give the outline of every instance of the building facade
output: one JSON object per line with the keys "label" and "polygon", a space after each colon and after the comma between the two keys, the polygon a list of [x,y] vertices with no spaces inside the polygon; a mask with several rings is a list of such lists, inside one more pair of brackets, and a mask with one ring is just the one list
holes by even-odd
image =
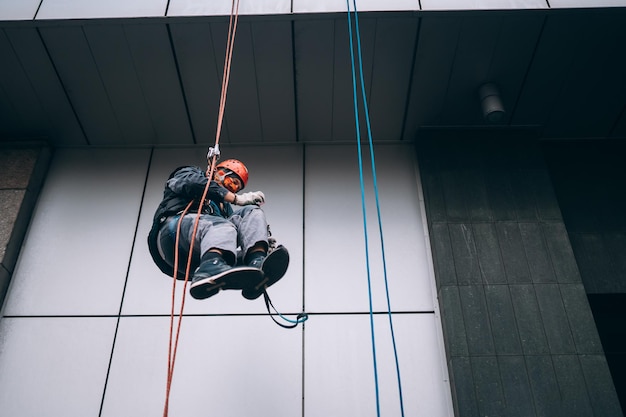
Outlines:
{"label": "building facade", "polygon": [[[287,319],[305,311],[309,319],[290,331],[273,324],[261,299],[250,302],[232,290],[204,301],[190,299],[185,304],[169,407],[171,415],[274,416],[621,416],[625,396],[623,339],[625,248],[623,141],[626,136],[626,58],[619,52],[626,39],[626,3],[586,4],[570,1],[414,2],[357,2],[358,14],[348,12],[344,2],[273,1],[241,2],[220,148],[223,156],[242,159],[251,170],[250,190],[262,189],[268,198],[265,209],[274,236],[291,251],[288,275],[268,291],[277,308]],[[149,257],[146,238],[168,174],[181,164],[205,165],[207,147],[215,143],[231,1],[132,1],[91,4],[75,1],[0,2],[0,135],[1,254],[0,385],[1,416],[110,416],[164,413],[171,310],[178,311],[185,290],[160,272]],[[368,119],[365,115],[359,81],[363,80]]]}

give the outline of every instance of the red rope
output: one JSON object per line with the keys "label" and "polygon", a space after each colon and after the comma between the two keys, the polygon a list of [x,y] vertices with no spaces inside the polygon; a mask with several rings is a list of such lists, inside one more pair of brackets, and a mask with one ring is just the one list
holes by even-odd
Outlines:
{"label": "red rope", "polygon": [[[176,240],[176,250],[174,262],[174,273],[172,291],[172,303],[170,319],[170,328],[168,358],[168,369],[165,404],[164,406],[163,417],[168,417],[171,388],[177,351],[185,304],[185,296],[189,279],[194,245],[200,216],[202,212],[203,205],[206,199],[218,156],[214,154],[207,170],[207,182],[201,199],[199,205],[197,215],[195,219],[186,267],[183,291],[181,299],[181,304],[175,338],[174,339],[175,303],[176,284],[178,271],[178,252],[180,233],[182,221],[192,203],[191,201],[181,215],[178,222]],[[239,0],[233,0],[232,3],[229,27],[220,101],[215,144],[216,149],[218,148],[225,108],[226,100],[226,94],[230,77],[230,72],[234,42],[239,12]]]}

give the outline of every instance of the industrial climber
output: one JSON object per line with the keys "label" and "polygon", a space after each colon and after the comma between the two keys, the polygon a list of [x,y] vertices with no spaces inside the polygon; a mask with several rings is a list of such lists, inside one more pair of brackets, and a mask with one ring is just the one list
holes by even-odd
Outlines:
{"label": "industrial climber", "polygon": [[[191,296],[196,299],[207,299],[222,290],[241,290],[243,298],[254,300],[285,275],[289,261],[288,250],[281,245],[275,247],[275,240],[269,236],[269,231],[264,211],[260,207],[265,201],[265,195],[260,191],[236,194],[244,189],[248,181],[248,170],[240,160],[228,159],[216,165],[196,227],[195,222],[208,179],[208,174],[198,167],[190,166],[179,167],[171,173],[165,184],[163,198],[156,211],[148,238],[149,250],[154,261],[164,274],[174,277],[174,260],[178,250],[178,264],[177,279],[184,279],[191,240],[194,240],[192,258]],[[178,248],[175,247],[179,220],[181,222]],[[190,208],[184,212],[190,202]]]}

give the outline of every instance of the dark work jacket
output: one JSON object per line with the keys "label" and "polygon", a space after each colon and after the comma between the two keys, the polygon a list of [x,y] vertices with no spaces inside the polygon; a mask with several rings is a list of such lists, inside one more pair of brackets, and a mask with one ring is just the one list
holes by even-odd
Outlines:
{"label": "dark work jacket", "polygon": [[[202,196],[207,183],[206,173],[198,167],[185,166],[178,168],[171,173],[166,183],[162,200],[155,212],[151,229],[148,235],[148,244],[150,253],[154,261],[161,271],[169,276],[174,276],[173,267],[160,257],[157,245],[158,232],[168,218],[181,212],[186,208],[190,201],[194,201],[187,213],[197,213]],[[211,203],[203,205],[203,213],[229,218],[233,213],[231,205],[223,201],[229,191],[212,180],[206,197]],[[221,210],[219,202],[224,204]]]}

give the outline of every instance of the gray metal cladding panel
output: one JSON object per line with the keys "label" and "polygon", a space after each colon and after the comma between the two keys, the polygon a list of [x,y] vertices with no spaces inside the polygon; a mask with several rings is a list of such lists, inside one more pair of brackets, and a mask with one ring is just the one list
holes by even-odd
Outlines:
{"label": "gray metal cladding panel", "polygon": [[534,169],[527,171],[535,196],[535,200],[538,216],[541,220],[550,221],[562,221],[561,213],[549,173],[545,166],[540,168]]}
{"label": "gray metal cladding panel", "polygon": [[470,358],[466,356],[464,357],[454,357],[449,360],[448,365],[450,372],[451,382],[455,388],[453,392],[454,397],[456,414],[460,417],[469,417],[479,415],[478,402],[476,395],[475,385]]}
{"label": "gray metal cladding panel", "polygon": [[585,292],[585,288],[580,284],[566,284],[560,286],[560,291],[562,295],[563,304],[567,313],[568,319],[571,324],[571,330],[577,353],[582,354],[602,354],[603,350],[594,319],[589,305],[589,301]]}
{"label": "gray metal cladding panel", "polygon": [[[356,134],[352,64],[351,65],[350,41],[347,18],[337,18],[334,22],[333,67],[334,65],[332,85],[327,86],[332,88],[332,139],[338,141],[355,140]],[[367,94],[371,94],[371,88],[375,49],[374,45],[376,40],[376,19],[360,19],[360,28],[362,49],[361,54],[363,75],[363,81]],[[353,43],[355,62],[354,74],[357,84],[357,100],[362,103],[361,77],[358,59],[356,39],[353,38]],[[359,124],[361,128],[360,133],[365,141],[366,138],[366,121],[364,115],[363,105],[359,103]],[[368,104],[372,102],[369,95]],[[374,116],[370,113],[370,118]]]}
{"label": "gray metal cladding panel", "polygon": [[[225,120],[228,125],[230,143],[245,142],[262,142],[262,136],[259,94],[256,70],[256,53],[253,43],[253,38],[250,24],[243,22],[237,25],[236,46],[233,50],[230,78],[234,81],[228,85],[227,108],[237,108],[236,116],[232,111],[226,111]],[[212,36],[215,42],[214,47],[217,57],[226,57],[228,27],[227,23],[219,22],[211,25]],[[222,70],[225,65],[221,64]]]}
{"label": "gray metal cladding panel", "polygon": [[428,222],[439,222],[447,220],[444,194],[441,185],[441,180],[435,169],[428,167],[424,167],[424,165],[431,165],[427,163],[420,161],[420,172],[424,194],[425,203]]}
{"label": "gray metal cladding panel", "polygon": [[507,278],[507,283],[512,284],[527,283],[531,282],[530,272],[523,242],[521,238],[521,234],[519,224],[515,222],[503,222],[495,224],[496,226],[503,262]]}
{"label": "gray metal cladding panel", "polygon": [[586,381],[591,381],[588,385],[588,391],[594,415],[598,415],[610,417],[620,417],[623,415],[613,385],[606,359],[604,355],[586,355],[580,357],[583,371]]}
{"label": "gray metal cladding panel", "polygon": [[490,207],[484,175],[484,171],[480,169],[470,169],[462,174],[464,185],[464,189],[467,202],[469,219],[476,222],[479,221],[489,221],[493,220],[492,208]]}
{"label": "gray metal cladding panel", "polygon": [[117,121],[118,121],[123,139],[128,143],[149,144],[153,141],[155,134],[153,123],[147,109],[143,91],[140,87],[139,77],[135,69],[135,65],[127,40],[124,26],[120,24],[113,25],[88,25],[83,29],[103,84],[105,88]]}
{"label": "gray metal cladding panel", "polygon": [[495,353],[499,355],[522,355],[521,344],[517,328],[517,324],[509,289],[508,285],[488,285],[484,287],[486,303],[489,313],[494,343],[495,349]]}
{"label": "gray metal cladding panel", "polygon": [[89,144],[121,143],[123,139],[121,131],[113,109],[92,54],[83,30],[80,26],[73,26],[57,27],[50,26],[40,28],[41,35],[62,83],[76,113],[85,131]]}
{"label": "gray metal cladding panel", "polygon": [[491,325],[483,286],[475,285],[477,286],[459,286],[459,292],[468,343],[468,348],[470,355],[490,355],[495,353]]}
{"label": "gray metal cladding panel", "polygon": [[[620,117],[621,105],[614,106],[614,100],[623,95],[624,84],[620,81],[624,71],[624,59],[611,51],[623,44],[625,35],[621,25],[611,26],[616,21],[622,19],[618,14],[610,13],[580,14],[573,13],[548,16],[533,60],[528,70],[528,74],[524,88],[521,92],[513,120],[514,124],[545,124],[546,128],[544,134],[548,137],[584,137],[590,134],[591,126],[596,129],[592,136],[610,135],[615,123]],[[608,98],[600,98],[601,91],[617,89],[618,93]],[[585,60],[579,60],[579,56],[587,56]],[[543,97],[541,101],[534,101],[539,97]]]}
{"label": "gray metal cladding panel", "polygon": [[553,363],[562,398],[563,411],[563,415],[581,417],[594,415],[592,410],[586,382],[581,365],[580,358],[574,355],[553,355]]}
{"label": "gray metal cladding panel", "polygon": [[455,286],[444,286],[439,292],[439,297],[440,307],[444,314],[442,314],[442,321],[446,342],[447,353],[449,358],[464,356],[468,356],[469,352],[467,335],[464,322],[463,313],[459,291],[459,287]]}
{"label": "gray metal cladding panel", "polygon": [[380,18],[376,20],[376,38],[374,42],[375,49],[372,80],[367,90],[373,137],[377,140],[401,140],[405,113],[405,109],[410,87],[411,77],[418,26],[418,19],[414,17],[400,19],[390,19]]}
{"label": "gray metal cladding panel", "polygon": [[[579,28],[586,27],[587,16],[573,14],[568,16],[553,16],[547,18],[540,41],[535,52],[536,58],[528,69],[528,73],[525,88],[521,91],[512,121],[516,124],[543,124],[547,122],[559,99],[559,93],[566,81],[562,74],[568,74],[568,69],[572,62],[580,44],[584,39],[584,34]],[[571,24],[566,24],[562,19],[569,20]],[[537,97],[542,97],[542,101],[536,101]],[[563,42],[564,38],[568,42]]]}
{"label": "gray metal cladding panel", "polygon": [[0,123],[2,123],[2,128],[0,131],[0,137],[5,138],[13,138],[18,136],[19,129],[20,127],[18,121],[19,119],[12,105],[11,98],[0,88]]}
{"label": "gray metal cladding panel", "polygon": [[458,170],[446,170],[440,174],[444,198],[446,205],[446,213],[448,221],[464,221],[469,218],[467,206],[467,202],[465,192],[465,186],[463,177]]}
{"label": "gray metal cladding panel", "polygon": [[[466,125],[471,124],[482,117],[479,107],[475,105],[477,92],[466,91],[461,95],[457,96],[461,90],[466,88],[470,79],[476,83],[477,89],[481,82],[487,78],[489,70],[489,63],[498,37],[493,34],[501,29],[498,20],[491,17],[482,17],[472,21],[464,20],[459,29],[459,36],[455,45],[456,55],[446,90],[446,100],[442,108],[439,124],[447,124]],[[461,70],[470,60],[472,61],[471,70]],[[478,38],[482,42],[475,42]],[[465,109],[473,109],[474,111],[469,111]]]}
{"label": "gray metal cladding panel", "polygon": [[502,389],[506,406],[506,415],[512,417],[526,417],[534,415],[534,409],[531,390],[525,361],[523,356],[497,356],[502,384]]}
{"label": "gray metal cladding panel", "polygon": [[565,225],[560,222],[547,222],[542,224],[547,245],[558,282],[561,283],[577,283],[581,282],[580,274]]}
{"label": "gray metal cladding panel", "polygon": [[411,86],[407,106],[407,115],[403,139],[410,140],[414,139],[420,126],[427,125],[435,125],[440,123],[441,115],[444,106],[450,75],[452,71],[458,37],[463,19],[457,15],[451,16],[432,15],[423,17],[420,25]]}
{"label": "gray metal cladding panel", "polygon": [[[296,53],[296,65],[298,101],[300,128],[304,140],[318,140],[325,137],[337,141],[353,140],[355,136],[353,77],[350,49],[350,38],[347,18],[294,22]],[[366,135],[362,104],[364,87],[366,95],[374,140],[401,140],[405,105],[409,88],[417,28],[417,18],[393,19],[365,17],[359,20],[359,32],[361,39],[361,63],[357,53],[356,28],[353,29],[354,73],[360,110],[359,123],[362,128],[361,135]],[[314,87],[311,82],[315,77],[319,80]]]}
{"label": "gray metal cladding panel", "polygon": [[538,416],[556,416],[561,415],[561,394],[559,385],[556,376],[552,360],[552,356],[544,355],[533,356],[526,356],[526,362],[535,408],[535,414]]}
{"label": "gray metal cladding panel", "polygon": [[[480,109],[476,104],[476,96],[477,92],[467,91],[460,95],[460,91],[472,83],[467,83],[471,80],[479,87],[481,82],[487,78],[489,71],[489,65],[493,51],[497,43],[498,36],[494,36],[500,29],[500,21],[496,18],[484,16],[477,19],[464,20],[459,32],[458,42],[456,46],[456,55],[446,94],[446,101],[442,110],[441,123],[461,125],[473,124],[476,120],[480,120],[482,116]],[[471,60],[472,65],[466,67]],[[469,69],[460,70],[465,67]],[[474,109],[468,112],[467,109]],[[481,42],[476,42],[479,38]]]}
{"label": "gray metal cladding panel", "polygon": [[528,221],[537,221],[539,217],[537,211],[537,203],[532,180],[529,174],[532,170],[519,166],[511,169],[510,172],[510,177],[514,199],[515,200],[517,217],[519,220]]}
{"label": "gray metal cladding panel", "polygon": [[175,143],[184,145],[193,143],[193,137],[187,114],[186,106],[173,51],[170,43],[168,30],[165,24],[150,23],[148,24],[129,24],[125,26],[125,32],[130,50],[133,57],[138,78],[143,92],[147,110],[154,125],[155,137],[154,143],[167,144]]}
{"label": "gray metal cladding panel", "polygon": [[515,200],[509,172],[503,169],[491,169],[485,172],[485,181],[489,203],[493,213],[494,220],[499,221],[517,220],[517,216]]}
{"label": "gray metal cladding panel", "polygon": [[434,260],[434,265],[436,273],[437,283],[439,287],[450,285],[458,285],[456,274],[456,270],[452,248],[448,223],[432,223],[430,227],[430,236]]}
{"label": "gray metal cladding panel", "polygon": [[264,141],[281,142],[296,142],[296,119],[295,86],[293,68],[294,68],[292,47],[293,39],[291,22],[257,22],[251,25],[252,39],[255,55],[255,66],[257,74],[258,91],[262,129],[262,137]]}
{"label": "gray metal cladding panel", "polygon": [[549,349],[543,325],[537,325],[543,322],[533,285],[511,285],[510,290],[512,298],[513,306],[517,320],[517,324],[524,355],[532,355],[545,354],[549,353]]}
{"label": "gray metal cladding panel", "polygon": [[505,404],[497,357],[495,356],[475,356],[470,359],[471,361],[474,378],[477,399],[480,415],[488,416],[493,415],[505,415]]}
{"label": "gray metal cladding panel", "polygon": [[475,241],[478,259],[483,282],[486,284],[501,284],[506,283],[506,276],[498,239],[496,227],[494,223],[476,223],[472,225]]}
{"label": "gray metal cladding panel", "polygon": [[535,284],[535,293],[541,314],[543,327],[545,331],[551,354],[571,354],[576,353],[576,349],[570,327],[570,323],[568,319],[559,286],[556,284]]}
{"label": "gray metal cladding panel", "polygon": [[335,24],[333,20],[305,20],[294,22],[295,68],[296,76],[296,89],[298,97],[298,114],[300,137],[303,141],[321,140],[333,137],[332,132],[334,68],[333,69],[334,53]]}
{"label": "gray metal cladding panel", "polygon": [[[182,85],[188,107],[189,115],[195,138],[200,143],[214,143],[216,134],[219,109],[224,61],[224,56],[217,56],[215,50],[213,36],[210,23],[173,23],[169,25],[173,45],[175,52]],[[228,127],[225,123],[222,127],[221,138],[224,142],[229,142]]]}
{"label": "gray metal cladding panel", "polygon": [[0,122],[1,126],[8,126],[0,135],[7,137],[18,136],[43,136],[46,126],[44,122],[46,120],[45,113],[31,84],[19,60],[18,55],[14,53],[14,49],[5,30],[0,30],[0,56],[4,57],[0,68],[0,83],[2,116]]}
{"label": "gray metal cladding panel", "polygon": [[528,262],[531,278],[534,283],[541,283],[556,282],[556,278],[551,260],[540,223],[519,223],[520,232]]}
{"label": "gray metal cladding panel", "polygon": [[597,233],[572,233],[570,236],[571,245],[576,257],[576,261],[585,289],[588,294],[598,294],[615,292],[616,287],[616,283],[613,277],[611,266],[609,262],[598,262],[599,259],[603,259],[608,252],[602,235]]}
{"label": "gray metal cladding panel", "polygon": [[86,144],[85,136],[66,92],[53,64],[50,60],[44,43],[37,29],[25,27],[19,28],[5,28],[4,30],[29,82],[30,86],[35,92],[37,102],[31,104],[35,110],[40,106],[44,116],[38,123],[43,124],[45,129],[43,133],[55,143],[61,145],[82,145]]}
{"label": "gray metal cladding panel", "polygon": [[475,241],[471,224],[457,223],[450,223],[448,226],[449,230],[455,268],[456,269],[457,281],[459,285],[482,284],[482,278],[476,250]]}

